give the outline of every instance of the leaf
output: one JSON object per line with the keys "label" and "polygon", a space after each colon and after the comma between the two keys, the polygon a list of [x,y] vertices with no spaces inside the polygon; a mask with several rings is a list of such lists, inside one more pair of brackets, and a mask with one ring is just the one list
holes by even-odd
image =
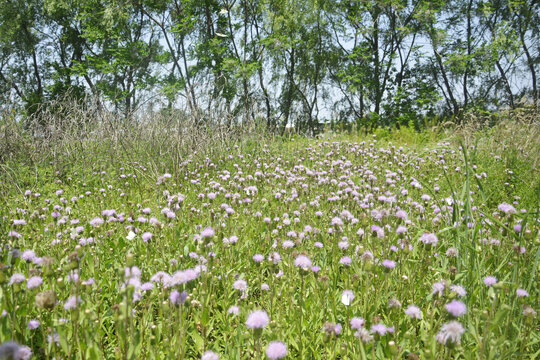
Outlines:
{"label": "leaf", "polygon": [[191,336],[198,350],[201,351],[204,349],[204,341],[200,334],[195,331],[191,334]]}

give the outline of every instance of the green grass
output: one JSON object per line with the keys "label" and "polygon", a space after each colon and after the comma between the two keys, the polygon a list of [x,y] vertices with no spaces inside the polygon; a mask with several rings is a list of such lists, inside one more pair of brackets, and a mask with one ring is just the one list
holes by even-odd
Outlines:
{"label": "green grass", "polygon": [[[284,341],[290,359],[426,358],[439,359],[519,359],[540,357],[537,314],[539,297],[539,181],[536,157],[514,144],[497,148],[497,133],[477,132],[465,136],[459,133],[417,132],[406,129],[362,138],[355,135],[326,135],[317,140],[294,136],[290,139],[260,137],[231,139],[229,144],[211,145],[193,155],[160,148],[142,140],[125,151],[111,144],[90,142],[67,153],[63,147],[52,158],[12,160],[1,165],[0,235],[2,242],[0,284],[0,341],[12,340],[32,348],[35,358],[106,359],[142,359],[199,358],[209,349],[226,359],[261,359],[270,341]],[[195,280],[167,287],[156,281],[152,290],[142,291],[139,287],[160,271],[169,273],[204,266]],[[436,337],[444,325],[456,319],[464,329],[459,343],[440,344]],[[265,309],[272,321],[260,332],[246,328],[246,318],[255,309]],[[26,282],[8,284],[15,273],[42,277],[44,283],[35,289],[27,289]],[[49,310],[36,305],[36,294],[51,289],[59,302]],[[12,249],[31,250],[51,265],[41,265],[13,256]],[[454,319],[444,306],[455,299],[466,305],[466,314]],[[320,271],[302,270],[293,264],[298,255],[307,255]],[[364,318],[364,342],[349,324],[351,317]],[[190,294],[183,305],[175,305],[170,298],[174,290]],[[513,204],[518,213],[508,217],[496,208],[503,202]],[[370,330],[377,323],[393,328],[393,332],[378,336]],[[411,319],[404,311],[412,304],[422,311],[422,319]],[[418,240],[425,233],[435,234],[439,242],[426,246]],[[142,272],[127,285],[126,269],[136,265]],[[342,303],[343,290],[350,290],[356,295],[348,307]],[[247,282],[247,293],[233,289],[233,283],[241,278]],[[81,297],[74,309],[64,309],[68,297]],[[213,237],[196,240],[207,226],[215,230]],[[107,222],[106,209],[115,209],[117,221]],[[445,283],[443,294],[433,294],[434,283]],[[486,275],[498,278],[494,287],[483,284]],[[461,285],[467,294],[461,298],[450,286]],[[42,325],[31,331],[26,324],[36,318]],[[276,251],[282,259],[276,265],[267,258]],[[407,223],[396,216],[398,207],[407,213]],[[342,325],[339,335],[330,330],[329,323]],[[89,222],[98,216],[106,223],[93,227]],[[529,297],[516,297],[517,288],[528,291]],[[239,306],[239,315],[228,314],[230,306]],[[383,260],[395,261],[393,270],[382,265]],[[255,254],[262,254],[265,260],[259,264],[252,259]],[[397,299],[402,307],[389,307],[389,299]],[[373,224],[383,228],[384,235],[372,232]],[[403,236],[395,232],[400,224],[408,229]],[[162,209],[169,208],[176,216],[168,219]],[[339,262],[347,255],[352,261],[348,267]],[[27,225],[13,225],[13,219],[24,219]],[[142,241],[145,231],[153,235],[148,242]],[[291,248],[282,247],[288,239],[295,245]],[[340,216],[344,225],[331,225]],[[233,236],[239,237],[237,243],[226,243]],[[58,333],[58,342],[46,340]],[[184,201],[170,198],[182,193]],[[141,216],[155,223],[136,221]],[[24,195],[26,189],[41,196]],[[172,177],[158,181],[167,172]],[[392,202],[378,197],[396,197]],[[7,236],[13,230],[21,237]],[[258,189],[251,195],[250,185]]]}

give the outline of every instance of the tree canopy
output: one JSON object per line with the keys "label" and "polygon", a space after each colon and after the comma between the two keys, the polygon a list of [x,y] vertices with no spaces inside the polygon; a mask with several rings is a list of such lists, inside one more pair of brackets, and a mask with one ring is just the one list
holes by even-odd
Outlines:
{"label": "tree canopy", "polygon": [[[283,132],[288,125],[301,131],[314,131],[323,121],[368,127],[415,123],[424,116],[457,115],[471,109],[490,110],[516,107],[525,101],[537,107],[539,100],[537,75],[540,59],[540,4],[533,0],[406,0],[226,0],[5,0],[0,5],[0,103],[7,104],[26,117],[68,95],[83,102],[90,98],[101,105],[128,118],[143,108],[182,109],[198,122],[229,122],[257,121]],[[217,108],[228,114],[225,119],[212,116]]]}

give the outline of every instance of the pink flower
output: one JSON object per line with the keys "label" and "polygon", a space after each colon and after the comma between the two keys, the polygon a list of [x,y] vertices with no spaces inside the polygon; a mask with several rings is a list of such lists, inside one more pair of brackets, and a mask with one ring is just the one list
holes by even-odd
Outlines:
{"label": "pink flower", "polygon": [[245,324],[248,328],[253,329],[260,329],[264,328],[268,325],[269,321],[269,318],[266,312],[262,310],[256,310],[252,312],[251,312],[248,317]]}
{"label": "pink flower", "polygon": [[266,349],[266,353],[267,357],[271,360],[275,360],[284,358],[287,354],[287,349],[286,345],[282,342],[278,341],[274,341],[270,343],[269,344]]}

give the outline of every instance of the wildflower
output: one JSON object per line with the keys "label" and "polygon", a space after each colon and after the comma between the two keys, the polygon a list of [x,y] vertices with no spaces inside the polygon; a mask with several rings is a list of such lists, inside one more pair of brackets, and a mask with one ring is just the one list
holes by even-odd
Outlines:
{"label": "wildflower", "polygon": [[233,288],[240,291],[246,291],[247,289],[247,282],[244,280],[238,280],[233,283]]}
{"label": "wildflower", "polygon": [[26,250],[22,252],[21,258],[29,262],[34,262],[32,261],[36,258],[36,254],[31,250]]}
{"label": "wildflower", "polygon": [[516,291],[517,298],[518,297],[529,297],[529,293],[526,290],[518,288]]}
{"label": "wildflower", "polygon": [[282,247],[285,249],[291,248],[294,247],[294,242],[290,240],[286,240],[282,243]]}
{"label": "wildflower", "polygon": [[459,317],[465,314],[467,310],[466,305],[462,302],[457,300],[453,300],[445,306],[446,310],[453,316],[455,317]]}
{"label": "wildflower", "polygon": [[228,314],[238,315],[239,313],[239,307],[237,306],[230,306],[228,310]]}
{"label": "wildflower", "polygon": [[20,345],[13,341],[9,341],[0,345],[0,359],[4,359],[25,360],[29,359],[32,355],[32,351],[29,347]]}
{"label": "wildflower", "polygon": [[459,322],[455,321],[451,321],[443,325],[440,331],[436,336],[436,339],[440,344],[445,345],[460,344],[461,340],[461,336],[464,334],[465,330]]}
{"label": "wildflower", "polygon": [[178,290],[174,290],[170,292],[169,298],[172,304],[177,305],[179,305],[184,302],[181,299],[181,294]]}
{"label": "wildflower", "polygon": [[28,329],[32,330],[37,329],[40,325],[40,324],[39,320],[37,320],[33,319],[28,322]]}
{"label": "wildflower", "polygon": [[388,307],[391,308],[400,308],[401,306],[401,305],[400,301],[394,298],[390,298],[388,302]]}
{"label": "wildflower", "polygon": [[536,317],[537,313],[536,312],[531,306],[527,305],[525,305],[522,312],[522,315],[526,317],[531,319]]}
{"label": "wildflower", "polygon": [[103,219],[99,217],[96,217],[91,220],[90,220],[89,224],[94,227],[96,227],[103,224],[104,222],[104,220]]}
{"label": "wildflower", "polygon": [[465,297],[466,295],[467,294],[465,289],[460,285],[451,285],[450,288],[451,291],[455,293],[460,297]]}
{"label": "wildflower", "polygon": [[496,284],[498,280],[497,279],[496,277],[490,276],[486,276],[483,280],[483,281],[486,286],[490,287]]}
{"label": "wildflower", "polygon": [[311,261],[307,256],[303,255],[300,255],[295,259],[294,264],[295,266],[299,267],[304,270],[305,270],[309,269],[312,265],[312,263]]}
{"label": "wildflower", "polygon": [[443,282],[437,282],[432,285],[433,295],[440,294],[438,295],[443,295],[443,294],[445,287],[445,283]]}
{"label": "wildflower", "polygon": [[143,291],[148,291],[152,290],[154,286],[153,283],[149,282],[145,282],[147,283],[143,283],[140,287],[140,290]]}
{"label": "wildflower", "polygon": [[446,251],[446,256],[451,257],[456,257],[458,253],[457,249],[452,247],[450,248]]}
{"label": "wildflower", "polygon": [[207,227],[202,231],[200,235],[202,239],[207,238],[209,238],[214,236],[215,234],[214,230],[210,227]]}
{"label": "wildflower", "polygon": [[60,337],[58,333],[56,332],[53,333],[48,335],[47,334],[47,339],[49,344],[53,343],[60,344]]}
{"label": "wildflower", "polygon": [[380,335],[378,336],[383,336],[387,333],[388,329],[387,328],[384,324],[380,323],[378,324],[372,325],[370,330],[374,333]]}
{"label": "wildflower", "polygon": [[387,260],[383,260],[382,265],[387,269],[391,269],[395,268],[396,264],[394,261],[386,259]]}
{"label": "wildflower", "polygon": [[22,236],[21,234],[13,230],[8,232],[8,237],[21,238]]}
{"label": "wildflower", "polygon": [[407,220],[407,214],[406,212],[402,210],[398,210],[395,215],[398,218],[404,221]]}
{"label": "wildflower", "polygon": [[369,332],[368,330],[364,328],[359,328],[354,334],[354,336],[360,339],[363,343],[367,344],[372,342],[373,341],[373,337]]}
{"label": "wildflower", "polygon": [[498,209],[502,212],[508,215],[516,214],[517,212],[515,208],[511,205],[507,203],[502,203],[498,205]]}
{"label": "wildflower", "polygon": [[27,346],[26,346],[22,345],[24,346],[19,346],[19,347],[16,352],[14,358],[16,360],[27,360],[31,358],[33,354],[32,350]]}
{"label": "wildflower", "polygon": [[357,317],[353,317],[350,321],[351,328],[354,329],[359,329],[363,327],[365,323],[365,321],[363,318]]}
{"label": "wildflower", "polygon": [[268,325],[269,321],[269,318],[266,312],[262,310],[256,310],[252,312],[251,312],[248,317],[245,324],[248,328],[253,329],[260,329],[264,328]]}
{"label": "wildflower", "polygon": [[396,234],[400,235],[405,233],[407,232],[407,228],[405,226],[401,225],[399,225],[396,230]]}
{"label": "wildflower", "polygon": [[142,238],[144,242],[147,242],[152,238],[153,234],[149,232],[146,232],[142,234]]}
{"label": "wildflower", "polygon": [[210,350],[209,350],[202,354],[201,360],[217,360],[219,359],[219,355],[214,352]]}
{"label": "wildflower", "polygon": [[40,286],[43,282],[42,278],[39,276],[32,276],[32,277],[28,279],[27,284],[26,284],[28,289],[34,289]]}
{"label": "wildflower", "polygon": [[64,305],[64,309],[67,310],[72,310],[76,308],[77,304],[80,304],[81,302],[81,298],[79,297],[71,296],[65,301]]}
{"label": "wildflower", "polygon": [[419,307],[415,306],[416,305],[411,305],[405,310],[405,314],[409,316],[412,319],[422,319],[422,313]]}
{"label": "wildflower", "polygon": [[253,256],[253,260],[257,263],[259,263],[263,261],[264,260],[264,256],[261,254],[256,254]]}
{"label": "wildflower", "polygon": [[9,285],[17,284],[22,282],[26,280],[25,276],[23,274],[19,273],[16,273],[12,275],[9,282]]}
{"label": "wildflower", "polygon": [[424,233],[419,239],[419,241],[427,245],[431,245],[435,246],[437,244],[438,240],[437,236],[435,234],[431,233]]}
{"label": "wildflower", "polygon": [[268,260],[272,262],[275,266],[276,265],[281,261],[281,257],[279,253],[275,252],[274,252],[269,255]]}
{"label": "wildflower", "polygon": [[270,343],[269,343],[266,349],[266,354],[269,359],[274,360],[280,359],[284,358],[287,354],[287,349],[286,345],[282,342],[278,341],[274,341]]}
{"label": "wildflower", "polygon": [[348,256],[345,256],[340,259],[339,263],[343,265],[348,266],[352,263],[352,259]]}

